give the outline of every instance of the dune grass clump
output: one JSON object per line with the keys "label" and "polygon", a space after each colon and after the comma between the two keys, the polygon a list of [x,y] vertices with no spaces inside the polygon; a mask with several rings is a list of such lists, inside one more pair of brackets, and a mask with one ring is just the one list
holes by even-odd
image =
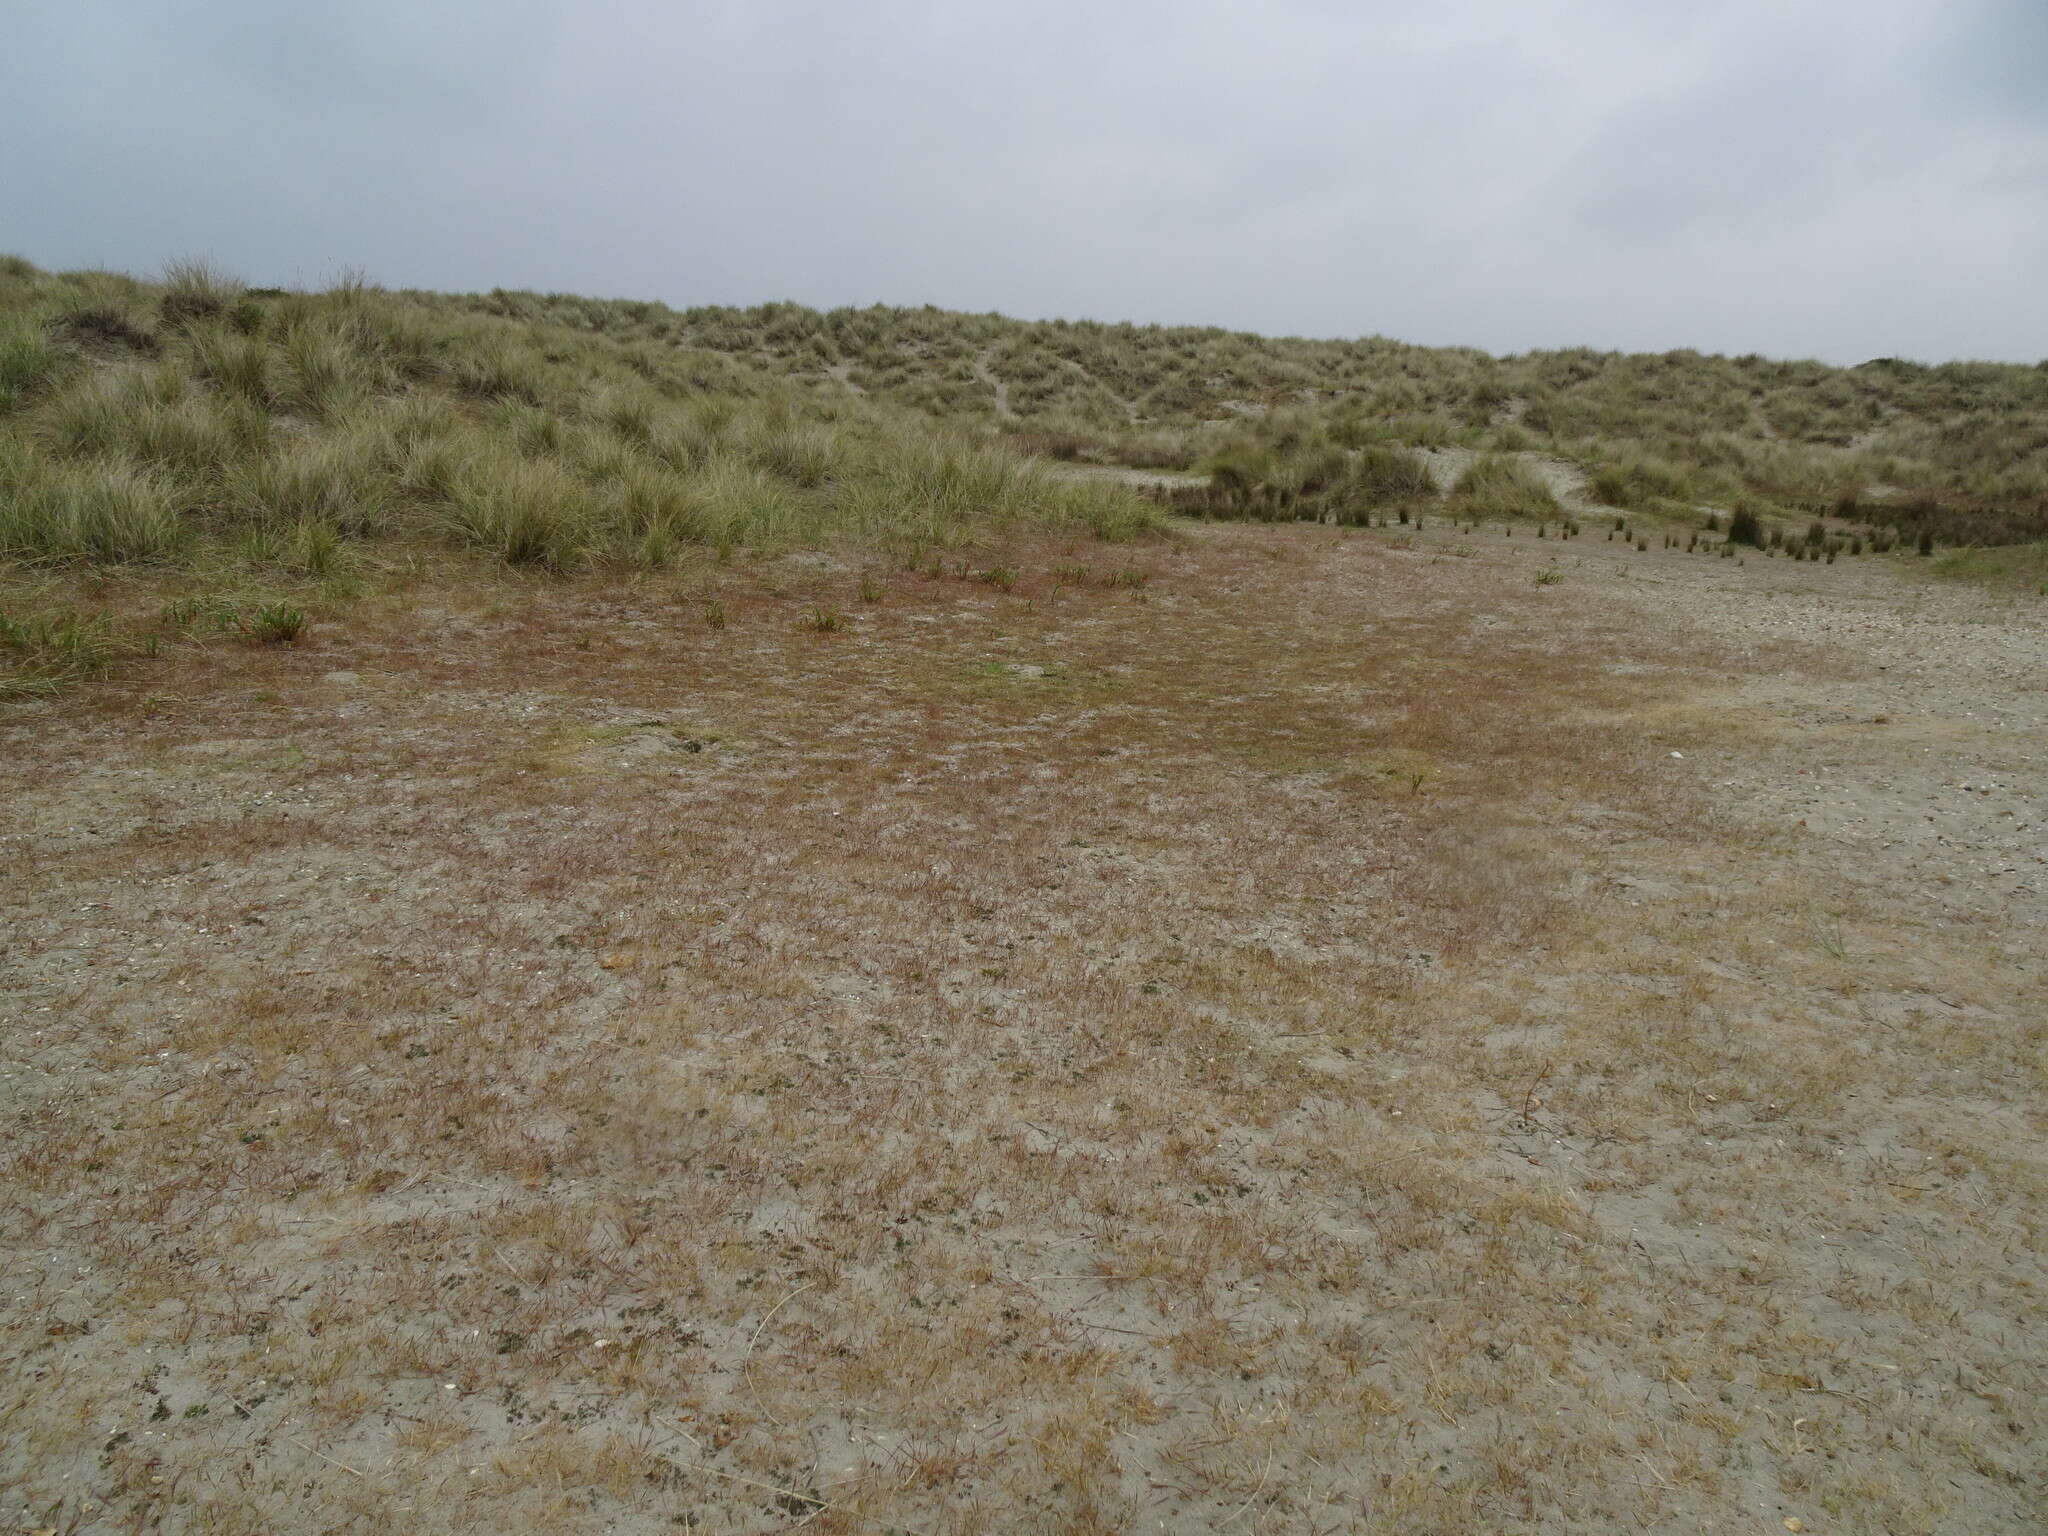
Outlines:
{"label": "dune grass clump", "polygon": [[395,491],[393,474],[363,438],[345,436],[291,441],[274,452],[249,456],[229,468],[221,491],[224,512],[243,524],[275,528],[320,523],[352,538],[371,538],[388,531]]}
{"label": "dune grass clump", "polygon": [[165,266],[157,310],[166,326],[177,326],[195,319],[211,319],[233,312],[245,299],[246,285],[240,280],[221,271],[203,259],[185,258],[171,261]]}
{"label": "dune grass clump", "polygon": [[1437,491],[1426,464],[1412,450],[1373,442],[1353,451],[1314,432],[1283,430],[1278,448],[1265,448],[1241,440],[1210,458],[1207,485],[1175,492],[1167,499],[1178,509],[1207,516],[1252,521],[1328,521],[1348,525],[1371,525],[1383,513],[1398,511],[1405,523],[1415,504],[1434,499]]}
{"label": "dune grass clump", "polygon": [[196,535],[176,483],[157,468],[118,458],[96,456],[55,461],[38,455],[24,445],[0,440],[0,559],[30,562],[55,560],[107,564],[156,561],[171,558],[188,548]]}
{"label": "dune grass clump", "polygon": [[1739,504],[1730,515],[1726,537],[1728,545],[1764,548],[1767,542],[1765,530],[1761,519],[1753,507]]}
{"label": "dune grass clump", "polygon": [[1488,453],[1473,461],[1454,482],[1453,493],[1473,515],[1505,518],[1526,517],[1539,519],[1560,514],[1561,509],[1554,492],[1538,471],[1523,460]]}
{"label": "dune grass clump", "polygon": [[0,412],[5,412],[24,400],[53,373],[61,359],[60,348],[46,329],[23,316],[12,316],[0,322]]}
{"label": "dune grass clump", "polygon": [[275,645],[290,645],[296,643],[305,628],[308,616],[303,608],[288,602],[263,604],[240,623],[240,634],[254,644]]}
{"label": "dune grass clump", "polygon": [[565,469],[546,460],[495,459],[473,461],[457,489],[441,525],[456,542],[482,551],[513,566],[529,565],[565,569],[588,547],[593,500]]}
{"label": "dune grass clump", "polygon": [[1435,482],[1421,456],[1409,449],[1386,445],[1369,445],[1358,450],[1351,460],[1345,479],[1346,500],[1373,506],[1403,506],[1434,499],[1437,493]]}
{"label": "dune grass clump", "polygon": [[1689,475],[1683,468],[1649,455],[1631,454],[1616,462],[1602,466],[1593,474],[1588,490],[1592,499],[1600,504],[1632,511],[1647,509],[1660,501],[1684,501],[1690,498],[1692,491]]}

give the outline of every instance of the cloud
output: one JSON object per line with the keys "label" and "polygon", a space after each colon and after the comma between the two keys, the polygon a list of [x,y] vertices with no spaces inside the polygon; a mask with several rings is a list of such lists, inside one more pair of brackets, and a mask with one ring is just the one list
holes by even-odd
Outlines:
{"label": "cloud", "polygon": [[1946,87],[1945,98],[1960,112],[2008,115],[2036,125],[2048,123],[2048,8],[2033,0],[1968,0],[1954,9],[1954,27],[1935,52],[1935,71]]}
{"label": "cloud", "polygon": [[1478,344],[1705,347],[1830,356],[2048,355],[2048,300],[2032,276],[2048,253],[2048,12],[2034,0],[1814,0],[1810,3],[1454,0],[1427,7],[1383,3],[943,3],[939,0],[628,0],[603,8],[535,0],[304,8],[221,0],[206,7],[78,0],[13,17],[0,71],[0,168],[10,192],[6,243],[44,264],[143,267],[199,250],[266,281],[309,281],[353,263],[396,285],[529,286],[700,302],[915,303]]}

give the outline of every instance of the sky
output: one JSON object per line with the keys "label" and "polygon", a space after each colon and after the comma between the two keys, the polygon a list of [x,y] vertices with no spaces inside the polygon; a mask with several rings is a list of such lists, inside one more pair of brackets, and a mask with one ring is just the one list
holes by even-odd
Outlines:
{"label": "sky", "polygon": [[258,284],[317,285],[350,268],[392,287],[521,288],[702,303],[921,304],[1024,316],[1214,324],[1278,334],[1390,337],[1511,352],[1539,347],[1676,348],[1826,359],[2048,359],[2048,0],[1124,0],[612,0],[603,6],[554,0],[3,0],[7,45],[0,52],[0,247],[57,270],[94,265],[147,274],[173,258],[202,255]]}

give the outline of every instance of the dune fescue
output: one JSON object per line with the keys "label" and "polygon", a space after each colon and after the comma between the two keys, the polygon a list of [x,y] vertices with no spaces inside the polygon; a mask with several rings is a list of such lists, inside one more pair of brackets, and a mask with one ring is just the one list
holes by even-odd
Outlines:
{"label": "dune fescue", "polygon": [[109,446],[138,460],[162,466],[194,485],[207,481],[224,466],[240,463],[264,451],[272,426],[266,415],[242,402],[187,395],[172,404],[150,405],[134,413],[121,440]]}
{"label": "dune fescue", "polygon": [[764,424],[747,445],[748,456],[761,468],[798,487],[813,488],[826,484],[840,468],[839,447],[833,435],[825,427],[776,421]]}
{"label": "dune fescue", "polygon": [[625,387],[602,391],[592,403],[590,414],[621,438],[639,446],[648,444],[662,413],[662,400],[644,389]]}
{"label": "dune fescue", "polygon": [[55,312],[46,316],[45,333],[69,353],[111,361],[157,356],[162,350],[160,341],[148,322],[137,318],[133,306],[125,302],[101,302],[88,295],[70,291],[59,298]]}
{"label": "dune fescue", "polygon": [[688,482],[664,465],[643,463],[632,466],[612,484],[609,520],[629,541],[656,533],[668,539],[687,538],[692,499]]}
{"label": "dune fescue", "polygon": [[894,525],[903,528],[912,544],[928,547],[957,546],[976,525],[1005,531],[1028,525],[1115,541],[1134,537],[1157,525],[1157,513],[1148,503],[1117,486],[1061,480],[997,444],[969,442],[938,431],[911,431],[868,440],[859,473],[845,476],[832,488],[832,515],[857,537]]}
{"label": "dune fescue", "polygon": [[446,508],[453,502],[463,482],[465,469],[474,451],[466,433],[418,437],[402,441],[391,481],[398,494],[416,506],[428,509]]}
{"label": "dune fescue", "polygon": [[88,375],[79,386],[46,403],[36,416],[32,430],[60,454],[81,455],[119,451],[130,443],[137,417],[173,406],[184,397],[185,383],[175,370],[120,368]]}
{"label": "dune fescue", "polygon": [[802,506],[789,487],[758,466],[733,457],[713,460],[687,484],[685,517],[672,530],[681,538],[727,552],[744,545],[765,548],[782,547],[791,541]]}

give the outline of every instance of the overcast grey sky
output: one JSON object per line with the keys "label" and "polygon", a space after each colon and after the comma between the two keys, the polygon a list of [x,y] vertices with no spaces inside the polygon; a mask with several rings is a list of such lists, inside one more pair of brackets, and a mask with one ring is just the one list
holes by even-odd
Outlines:
{"label": "overcast grey sky", "polygon": [[351,265],[392,286],[555,289],[674,302],[924,303],[1021,315],[1198,322],[1311,335],[1383,334],[1430,344],[1715,349],[1830,358],[2048,357],[2048,0],[1169,0],[1027,0],[611,0],[5,0],[0,5],[0,245],[50,267],[154,268],[171,255],[204,254],[260,283],[315,283]]}

